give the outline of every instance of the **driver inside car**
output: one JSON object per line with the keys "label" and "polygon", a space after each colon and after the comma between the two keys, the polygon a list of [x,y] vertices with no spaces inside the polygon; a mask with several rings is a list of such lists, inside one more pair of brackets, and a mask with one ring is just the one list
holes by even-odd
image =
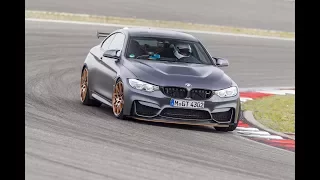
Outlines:
{"label": "driver inside car", "polygon": [[199,60],[192,55],[192,49],[190,45],[185,43],[180,43],[176,44],[172,44],[171,47],[172,49],[173,47],[173,53],[176,58],[181,61],[183,61],[187,63],[202,63]]}

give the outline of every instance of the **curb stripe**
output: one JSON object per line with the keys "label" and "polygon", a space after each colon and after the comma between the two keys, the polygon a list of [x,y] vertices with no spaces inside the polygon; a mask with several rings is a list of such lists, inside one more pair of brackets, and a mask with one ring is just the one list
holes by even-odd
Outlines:
{"label": "curb stripe", "polygon": [[[284,139],[280,136],[274,135],[242,135],[244,136],[256,138],[272,139],[278,139],[279,140],[280,139]],[[270,144],[269,142],[268,144]]]}
{"label": "curb stripe", "polygon": [[249,128],[241,127],[237,127],[236,130],[243,131],[258,131],[260,130],[256,128],[252,128],[248,127]]}
{"label": "curb stripe", "polygon": [[253,99],[260,98],[268,96],[271,96],[272,94],[257,92],[240,92],[240,97],[247,98],[251,98]]}
{"label": "curb stripe", "polygon": [[239,133],[245,135],[255,135],[259,136],[264,135],[269,135],[271,134],[265,131],[236,131]]}
{"label": "curb stripe", "polygon": [[238,127],[249,127],[249,125],[244,123],[242,123],[244,122],[240,120],[238,124]]}
{"label": "curb stripe", "polygon": [[274,143],[276,144],[270,144],[270,145],[279,147],[290,148],[295,148],[295,145],[293,144],[278,144]]}
{"label": "curb stripe", "polygon": [[271,140],[271,142],[278,143],[295,143],[295,141],[293,140],[287,139],[285,140],[280,141],[276,140]]}

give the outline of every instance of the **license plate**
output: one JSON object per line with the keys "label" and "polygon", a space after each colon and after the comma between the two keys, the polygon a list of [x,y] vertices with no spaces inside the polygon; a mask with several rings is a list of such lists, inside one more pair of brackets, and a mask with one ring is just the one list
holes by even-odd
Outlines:
{"label": "license plate", "polygon": [[193,101],[181,100],[171,99],[170,102],[170,106],[177,107],[193,108],[204,108],[204,102],[198,101]]}

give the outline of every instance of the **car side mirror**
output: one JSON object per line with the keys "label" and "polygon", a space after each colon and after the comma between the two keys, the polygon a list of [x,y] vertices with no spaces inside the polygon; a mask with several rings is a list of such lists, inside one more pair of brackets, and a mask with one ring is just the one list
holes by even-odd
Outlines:
{"label": "car side mirror", "polygon": [[104,52],[103,56],[108,58],[119,59],[120,59],[120,50],[114,49],[110,49],[112,50],[108,50]]}
{"label": "car side mirror", "polygon": [[216,65],[219,67],[225,67],[229,66],[229,63],[227,59],[221,58],[213,58],[216,59]]}

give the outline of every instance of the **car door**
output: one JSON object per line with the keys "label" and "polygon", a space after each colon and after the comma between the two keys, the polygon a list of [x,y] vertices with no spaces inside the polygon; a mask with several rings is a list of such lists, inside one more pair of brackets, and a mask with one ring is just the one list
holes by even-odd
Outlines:
{"label": "car door", "polygon": [[103,40],[100,46],[93,54],[98,63],[97,65],[92,67],[90,74],[95,78],[91,78],[91,87],[93,91],[101,95],[104,90],[103,89],[103,84],[105,83],[105,79],[103,78],[106,68],[103,61],[102,62],[103,57],[102,59],[103,52],[108,49],[112,41],[116,35],[117,34],[112,34]]}
{"label": "car door", "polygon": [[99,89],[101,90],[99,93],[111,101],[112,97],[114,81],[117,76],[117,72],[119,72],[119,62],[118,60],[113,58],[103,57],[103,53],[107,50],[120,50],[118,53],[120,54],[122,51],[125,39],[125,35],[121,33],[116,33],[115,36],[109,46],[106,47],[102,46],[101,51],[101,63],[104,67],[99,70],[102,72],[98,73],[101,75],[102,81],[103,83],[100,84],[101,88]]}

